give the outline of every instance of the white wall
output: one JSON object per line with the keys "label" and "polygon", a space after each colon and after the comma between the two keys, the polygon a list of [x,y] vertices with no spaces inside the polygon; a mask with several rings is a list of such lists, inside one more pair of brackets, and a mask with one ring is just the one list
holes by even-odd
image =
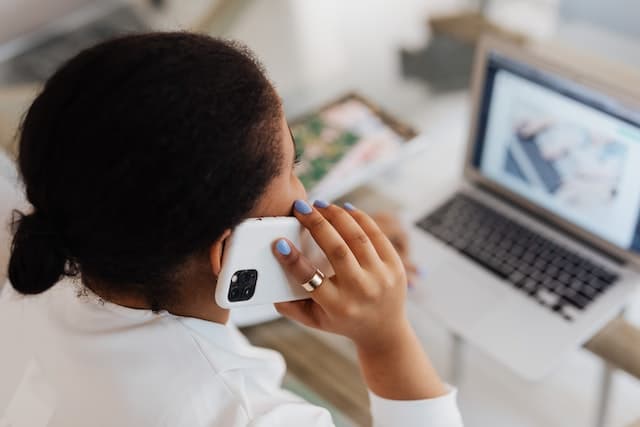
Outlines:
{"label": "white wall", "polygon": [[39,27],[57,17],[63,16],[79,6],[97,1],[95,0],[0,0],[0,43],[8,41],[16,37]]}

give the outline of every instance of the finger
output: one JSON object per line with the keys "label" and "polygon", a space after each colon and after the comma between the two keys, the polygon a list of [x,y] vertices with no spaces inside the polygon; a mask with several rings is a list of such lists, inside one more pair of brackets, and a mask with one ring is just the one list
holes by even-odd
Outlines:
{"label": "finger", "polygon": [[354,218],[343,209],[338,206],[321,201],[316,201],[314,204],[320,212],[339,233],[352,251],[361,266],[370,267],[375,266],[379,264],[381,260],[377,252],[366,233],[354,219]]}
{"label": "finger", "polygon": [[408,255],[409,243],[409,239],[408,234],[402,224],[401,220],[396,216],[388,212],[379,212],[370,216],[376,223],[380,229],[389,239],[398,253],[403,258]]}
{"label": "finger", "polygon": [[[316,268],[311,263],[289,240],[282,238],[273,243],[273,252],[283,268],[299,285],[309,281],[313,277],[316,272]],[[336,290],[333,283],[326,277],[320,286],[310,293],[311,298],[321,304],[332,304],[336,299]]]}
{"label": "finger", "polygon": [[318,245],[325,254],[336,273],[350,277],[360,272],[360,266],[355,256],[347,244],[338,232],[319,212],[304,201],[300,200],[296,200],[293,211],[295,216],[310,233]]}
{"label": "finger", "polygon": [[367,234],[381,259],[386,262],[394,264],[396,266],[402,266],[402,260],[392,244],[373,219],[363,211],[357,209],[349,203],[345,203],[345,209]]}

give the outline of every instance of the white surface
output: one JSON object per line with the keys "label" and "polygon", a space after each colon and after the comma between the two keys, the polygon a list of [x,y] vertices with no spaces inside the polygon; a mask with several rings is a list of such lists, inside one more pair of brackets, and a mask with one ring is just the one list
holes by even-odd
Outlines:
{"label": "white surface", "polygon": [[57,18],[65,15],[79,7],[95,2],[95,0],[59,0],[55,1],[39,0],[0,0],[0,43],[6,42],[46,24]]}
{"label": "white surface", "polygon": [[558,27],[558,38],[564,42],[585,52],[594,55],[598,55],[607,57],[612,60],[629,65],[637,69],[640,67],[640,45],[637,38],[633,38],[629,36],[622,35],[589,23],[580,21],[570,21],[564,23]]}

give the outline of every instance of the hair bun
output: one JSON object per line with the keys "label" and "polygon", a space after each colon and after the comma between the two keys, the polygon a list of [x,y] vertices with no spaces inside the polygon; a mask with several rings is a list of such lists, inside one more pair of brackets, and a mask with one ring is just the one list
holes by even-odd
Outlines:
{"label": "hair bun", "polygon": [[38,213],[26,215],[16,211],[17,218],[13,219],[14,233],[8,272],[9,279],[13,287],[19,292],[26,294],[39,294],[51,288],[65,272],[65,266],[67,258],[61,236],[47,219]]}

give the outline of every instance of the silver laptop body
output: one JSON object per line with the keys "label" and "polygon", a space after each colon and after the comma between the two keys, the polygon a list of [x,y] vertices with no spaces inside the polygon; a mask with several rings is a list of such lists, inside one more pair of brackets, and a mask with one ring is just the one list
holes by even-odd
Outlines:
{"label": "silver laptop body", "polygon": [[427,266],[427,276],[411,296],[424,309],[439,318],[448,328],[528,379],[541,379],[570,352],[575,350],[622,310],[639,280],[640,248],[640,110],[636,99],[629,99],[625,92],[545,61],[525,50],[487,39],[478,48],[472,85],[473,109],[462,183],[438,191],[423,211],[413,219],[412,242],[417,257]]}

